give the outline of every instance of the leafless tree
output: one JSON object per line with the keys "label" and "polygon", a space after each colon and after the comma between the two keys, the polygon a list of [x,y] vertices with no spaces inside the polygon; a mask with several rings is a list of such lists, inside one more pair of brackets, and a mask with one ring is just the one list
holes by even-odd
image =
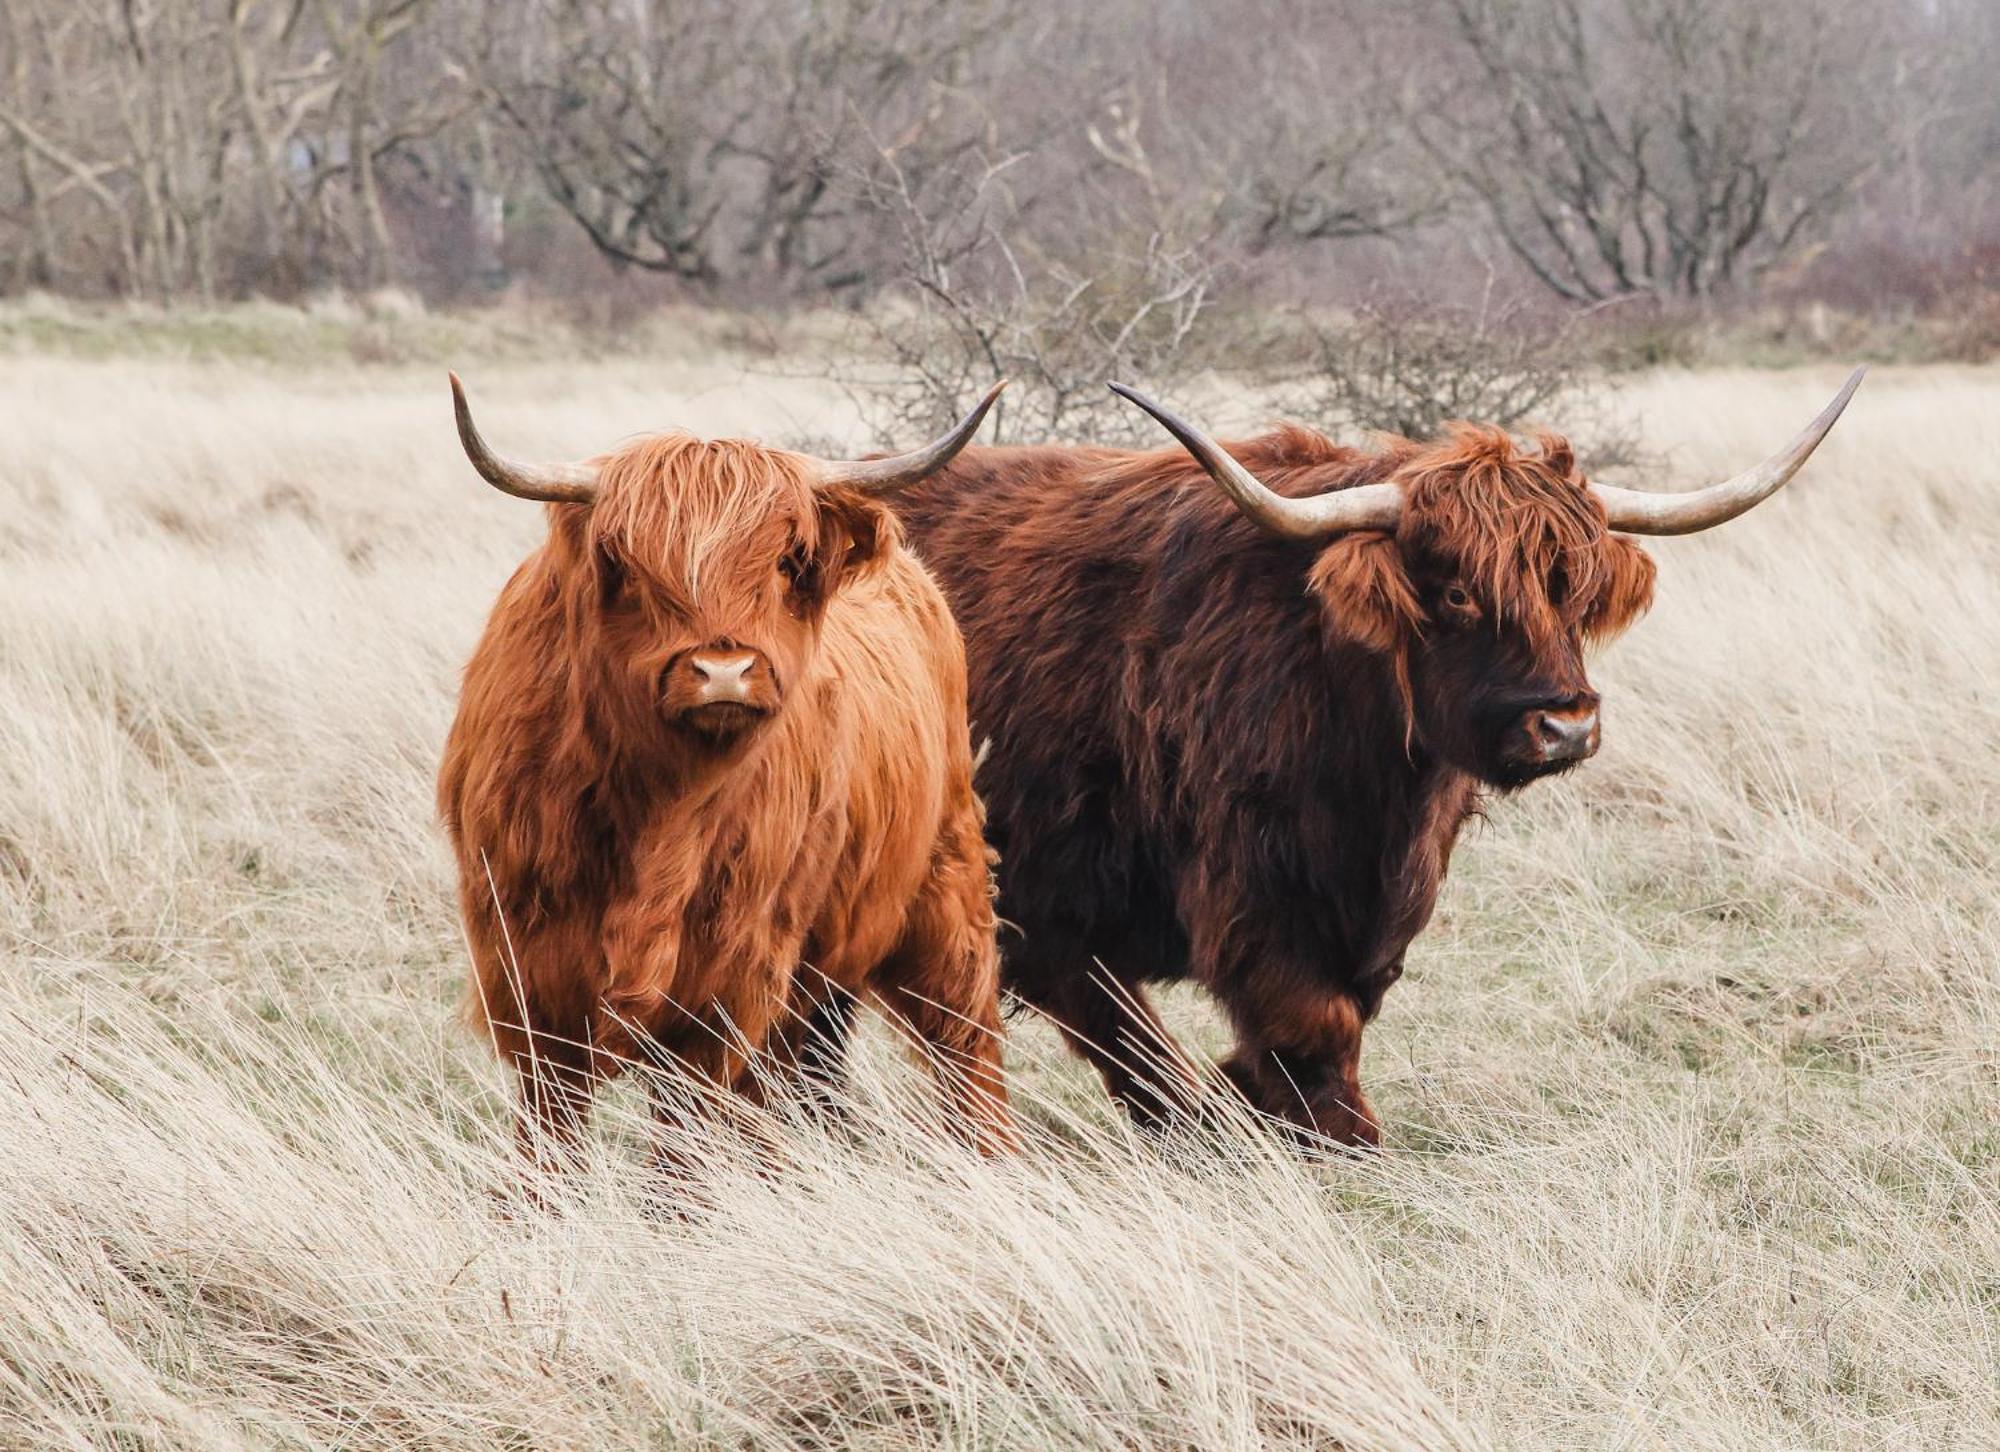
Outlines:
{"label": "leafless tree", "polygon": [[390,244],[378,173],[380,158],[440,126],[449,115],[449,104],[407,106],[392,116],[384,107],[381,82],[386,55],[398,39],[418,23],[429,0],[317,0],[316,10],[323,39],[332,55],[338,82],[331,98],[342,145],[332,166],[321,156],[320,182],[339,175],[346,183],[349,244],[354,261],[353,280],[370,289],[390,280]]}
{"label": "leafless tree", "polygon": [[748,274],[788,283],[835,278],[849,265],[859,226],[850,196],[836,184],[840,174],[866,169],[868,147],[885,144],[905,154],[939,143],[946,93],[960,86],[982,47],[1010,22],[1011,8],[992,0],[911,0],[886,6],[863,0],[753,0],[725,7],[702,0],[583,0],[536,8],[531,44],[516,35],[482,49],[477,67],[489,102],[509,123],[555,202],[580,225],[599,249],[618,261],[709,284]]}
{"label": "leafless tree", "polygon": [[139,296],[216,295],[227,291],[301,281],[331,244],[338,280],[368,288],[389,279],[391,247],[376,175],[380,160],[450,121],[457,98],[432,75],[423,86],[386,87],[400,42],[413,31],[433,0],[192,0],[141,6],[122,0],[6,0],[0,7],[0,37],[7,45],[0,132],[13,140],[14,205],[0,192],[0,216],[12,215],[30,242],[23,270],[42,285],[59,284],[87,267],[113,291]]}
{"label": "leafless tree", "polygon": [[1255,253],[1404,234],[1442,215],[1445,192],[1397,124],[1412,73],[1435,41],[1409,24],[1398,8],[1353,0],[1242,0],[1237,5],[1197,8],[1156,42],[1157,57],[1136,59],[1134,90],[1149,96],[1148,141],[1175,180],[1178,206],[1212,210],[1227,248]]}
{"label": "leafless tree", "polygon": [[1875,156],[1865,139],[1846,132],[1865,46],[1855,7],[1828,7],[1797,0],[1439,0],[1439,23],[1458,51],[1443,88],[1414,112],[1414,130],[1448,174],[1474,197],[1500,239],[1540,282],[1563,298],[1584,303],[1638,292],[1700,298],[1755,278],[1823,223]]}

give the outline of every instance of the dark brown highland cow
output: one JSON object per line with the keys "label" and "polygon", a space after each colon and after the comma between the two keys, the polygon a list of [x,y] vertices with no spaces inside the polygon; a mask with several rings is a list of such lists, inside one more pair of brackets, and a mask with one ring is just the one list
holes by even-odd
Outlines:
{"label": "dark brown highland cow", "polygon": [[1194,455],[1055,448],[978,448],[897,501],[905,526],[951,601],[968,644],[974,734],[992,738],[980,783],[999,860],[1005,982],[1053,1019],[1141,1123],[1193,1105],[1199,1088],[1147,1005],[1143,983],[1190,977],[1209,987],[1232,1018],[1240,1043],[1223,1068],[1252,1105],[1340,1141],[1376,1144],[1380,1131],[1358,1077],[1360,1037],[1432,911],[1458,831],[1486,789],[1507,792],[1586,760],[1599,746],[1599,701],[1584,671],[1584,646],[1620,631],[1649,605],[1655,568],[1638,546],[1614,533],[1683,534],[1725,522],[1783,486],[1831,426],[1859,382],[1859,372],[1789,449],[1733,481],[1677,496],[1588,485],[1560,437],[1524,449],[1499,430],[1461,426],[1436,444],[1396,440],[1369,454],[1293,426],[1224,450],[1159,407],[1119,389],[1159,419]]}
{"label": "dark brown highland cow", "polygon": [[685,1070],[716,1086],[755,1092],[749,1059],[765,1051],[774,1070],[813,1073],[819,1037],[843,1027],[856,997],[871,997],[935,1052],[958,1124],[983,1151],[1016,1142],[1001,1078],[997,967],[988,856],[971,776],[962,645],[937,587],[908,551],[880,498],[941,466],[972,436],[998,388],[947,437],[911,456],[837,464],[733,440],[707,442],[679,432],[642,439],[592,464],[527,466],[497,458],[480,440],[454,377],[460,438],[476,470],[505,493],[548,502],[548,537],[505,586],[468,668],[440,774],[439,803],[455,851],[481,1015],[522,1084],[526,1146],[544,1152],[576,1134],[596,1083],[657,1043]]}

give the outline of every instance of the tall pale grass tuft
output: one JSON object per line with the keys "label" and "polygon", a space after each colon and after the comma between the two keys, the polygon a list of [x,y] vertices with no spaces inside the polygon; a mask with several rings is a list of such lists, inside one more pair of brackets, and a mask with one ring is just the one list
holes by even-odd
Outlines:
{"label": "tall pale grass tuft", "polygon": [[[844,1125],[712,1130],[678,1147],[700,1164],[687,1187],[662,1186],[641,1094],[608,1097],[582,1174],[542,1207],[521,1195],[502,1074],[452,1014],[464,972],[429,786],[460,663],[494,592],[542,526],[535,510],[486,491],[456,457],[441,377],[406,370],[300,369],[276,381],[241,366],[5,358],[0,370],[0,1446],[290,1447],[1986,1447],[2000,1444],[2000,693],[2000,373],[1884,370],[1789,493],[1718,535],[1659,543],[1660,605],[1595,668],[1607,701],[1607,749],[1583,773],[1497,804],[1461,846],[1441,912],[1370,1036],[1366,1068],[1391,1144],[1379,1157],[1303,1160],[1246,1128],[1156,1150],[1134,1140],[1043,1026],[1018,1023],[1011,1057],[1033,1144],[1017,1163],[981,1164],[931,1132],[924,1084],[879,1031],[864,1042]],[[503,448],[576,456],[648,427],[836,436],[852,426],[835,392],[683,361],[658,369],[513,365],[476,379]],[[1833,389],[1834,373],[1659,375],[1630,391],[1673,483],[1734,470],[1784,439]],[[1206,1006],[1173,996],[1175,1027],[1212,1049],[1224,1040]]]}

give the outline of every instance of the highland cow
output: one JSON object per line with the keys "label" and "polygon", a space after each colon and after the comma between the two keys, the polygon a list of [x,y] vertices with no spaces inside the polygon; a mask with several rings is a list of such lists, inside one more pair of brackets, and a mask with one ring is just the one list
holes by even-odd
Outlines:
{"label": "highland cow", "polygon": [[992,743],[980,780],[999,866],[1005,985],[1054,1020],[1140,1123],[1156,1124],[1203,1103],[1204,1089],[1147,1004],[1146,983],[1191,977],[1221,1001],[1239,1040],[1222,1070],[1253,1107],[1340,1142],[1376,1144],[1380,1129],[1359,1078],[1361,1036],[1433,910],[1459,829],[1483,799],[1575,767],[1599,748],[1601,703],[1584,670],[1584,647],[1621,631],[1650,604],[1655,568],[1629,534],[1679,534],[1720,525],[1783,486],[1833,424],[1861,377],[1858,372],[1793,446],[1737,479],[1684,495],[1640,493],[1587,483],[1561,437],[1523,448],[1498,429],[1461,426],[1434,444],[1397,440],[1363,453],[1294,426],[1224,449],[1159,406],[1119,389],[1173,431],[1188,453],[1045,448],[977,449],[897,501],[905,526],[950,599],[968,644],[974,729]]}
{"label": "highland cow", "polygon": [[461,913],[473,956],[477,1012],[522,1085],[524,1145],[557,1160],[580,1128],[596,1085],[640,1056],[660,1057],[706,1084],[756,1095],[767,1073],[810,1078],[858,999],[872,999],[933,1054],[954,1119],[985,1153],[1016,1143],[1001,1072],[991,875],[968,744],[963,647],[937,586],[907,549],[881,498],[942,467],[976,431],[998,388],[941,441],[907,456],[840,464],[742,442],[662,433],[584,465],[526,465],[498,458],[480,439],[454,376],[458,431],[474,468],[503,492],[548,503],[548,537],[506,584],[468,667],[440,773],[438,803],[458,860]]}

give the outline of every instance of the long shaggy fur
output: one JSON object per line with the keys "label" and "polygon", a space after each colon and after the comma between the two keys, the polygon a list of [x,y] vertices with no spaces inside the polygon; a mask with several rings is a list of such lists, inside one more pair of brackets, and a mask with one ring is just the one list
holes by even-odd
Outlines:
{"label": "long shaggy fur", "polygon": [[1219,997],[1240,1037],[1224,1069],[1255,1105],[1336,1138],[1373,1142],[1378,1130],[1358,1080],[1359,1037],[1433,909],[1461,823],[1477,808],[1482,781],[1511,787],[1496,744],[1528,695],[1595,701],[1581,667],[1582,640],[1621,629],[1649,601],[1653,566],[1631,542],[1612,536],[1560,438],[1524,451],[1498,430],[1463,428],[1437,445],[1390,439],[1373,453],[1346,449],[1309,430],[1290,426],[1229,449],[1278,492],[1299,496],[1393,478],[1408,501],[1396,534],[1354,533],[1320,545],[1278,538],[1248,522],[1181,450],[976,449],[898,503],[906,528],[944,587],[968,640],[974,729],[993,743],[981,780],[1000,866],[1007,986],[1052,1017],[1145,1122],[1192,1107],[1200,1087],[1146,1004],[1144,982],[1193,976]]}
{"label": "long shaggy fur", "polygon": [[[595,504],[549,506],[549,536],[506,585],[470,663],[439,776],[439,806],[456,852],[478,1017],[521,1078],[530,1120],[559,1139],[574,1133],[595,1084],[655,1043],[691,1074],[754,1093],[766,1080],[747,1071],[760,1052],[773,1072],[830,1069],[854,998],[872,997],[941,1056],[953,1107],[969,1135],[987,1150],[1013,1142],[999,1070],[997,980],[989,862],[971,776],[962,645],[939,592],[879,505],[844,491],[815,490],[810,460],[751,444],[670,434],[640,441],[603,461]],[[757,650],[777,706],[755,728],[716,738],[691,729],[662,709],[690,652],[716,645]]]}
{"label": "long shaggy fur", "polygon": [[[1443,443],[1426,446],[1390,440],[1383,459],[1405,491],[1406,509],[1397,540],[1406,554],[1453,561],[1482,597],[1496,602],[1502,618],[1524,630],[1539,649],[1559,649],[1563,639],[1580,631],[1593,639],[1620,630],[1649,600],[1654,568],[1638,548],[1607,544],[1602,508],[1581,484],[1572,448],[1560,435],[1542,434],[1535,451],[1522,450],[1504,430],[1458,423]],[[1549,581],[1561,579],[1561,593],[1552,595]]]}

